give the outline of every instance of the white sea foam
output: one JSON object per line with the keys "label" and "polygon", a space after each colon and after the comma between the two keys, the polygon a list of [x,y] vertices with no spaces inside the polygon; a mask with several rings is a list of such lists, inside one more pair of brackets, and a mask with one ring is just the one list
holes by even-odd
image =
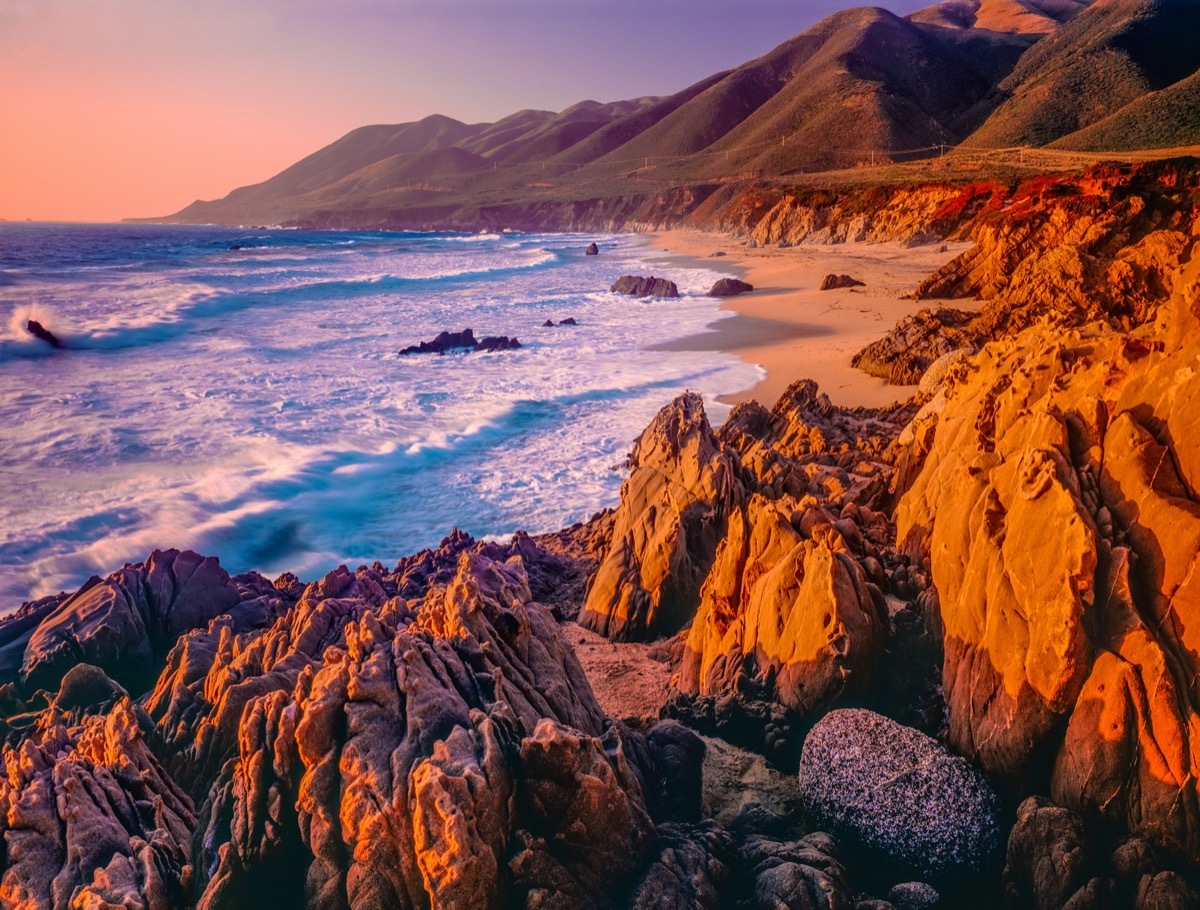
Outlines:
{"label": "white sea foam", "polygon": [[[229,570],[295,571],[307,579],[339,563],[386,561],[436,542],[456,525],[478,536],[554,529],[616,502],[622,475],[613,469],[657,410],[685,387],[705,393],[717,421],[726,413],[711,398],[755,383],[760,371],[726,354],[645,352],[650,345],[697,332],[723,313],[702,293],[720,273],[653,264],[653,272],[680,283],[681,300],[636,300],[604,291],[620,273],[649,271],[644,245],[632,238],[505,234],[480,235],[243,233],[213,229],[131,229],[128,243],[82,226],[87,237],[62,236],[54,255],[31,250],[0,266],[26,269],[19,282],[0,289],[0,449],[0,611],[143,557],[154,546],[188,547],[219,556]],[[499,354],[397,357],[398,348],[467,326],[482,334],[516,335],[524,347]],[[66,352],[29,344],[13,327],[38,312],[70,341]],[[603,257],[584,257],[581,250],[594,238],[604,245]],[[227,247],[246,241],[264,246],[229,252]],[[579,326],[541,327],[571,316]],[[268,244],[280,261],[258,261]],[[14,356],[14,345],[42,356]]]}

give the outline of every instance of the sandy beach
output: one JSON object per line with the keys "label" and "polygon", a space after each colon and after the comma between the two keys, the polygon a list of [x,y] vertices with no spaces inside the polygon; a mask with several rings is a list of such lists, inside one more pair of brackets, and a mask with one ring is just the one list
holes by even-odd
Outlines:
{"label": "sandy beach", "polygon": [[[769,407],[795,379],[814,378],[835,404],[846,406],[884,406],[909,397],[914,387],[894,386],[850,366],[852,355],[882,336],[903,317],[931,304],[908,298],[919,282],[969,247],[969,243],[937,244],[908,248],[898,243],[872,244],[809,245],[786,248],[747,248],[744,240],[721,234],[672,230],[648,235],[652,249],[737,276],[755,286],[755,291],[728,300],[722,307],[738,314],[712,323],[711,331],[670,344],[672,350],[724,350],[765,368],[768,376],[755,387],[723,398],[728,404],[755,399]],[[821,281],[830,273],[847,274],[866,283],[863,287],[820,292]],[[971,308],[971,301],[958,301],[954,305]]]}

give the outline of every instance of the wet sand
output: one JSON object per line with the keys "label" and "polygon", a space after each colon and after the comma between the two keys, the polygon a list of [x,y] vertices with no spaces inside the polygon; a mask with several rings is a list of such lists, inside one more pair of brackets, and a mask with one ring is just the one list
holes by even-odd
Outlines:
{"label": "wet sand", "polygon": [[[836,405],[848,406],[884,406],[910,397],[914,387],[893,386],[849,366],[854,353],[887,333],[902,317],[937,303],[913,300],[910,296],[918,283],[971,245],[967,243],[936,244],[908,248],[898,243],[819,245],[749,249],[744,241],[721,234],[675,230],[648,234],[651,248],[688,265],[709,268],[750,282],[756,290],[727,300],[721,307],[739,314],[713,323],[706,332],[670,344],[670,350],[724,350],[765,368],[767,377],[755,387],[723,398],[729,404],[755,399],[770,407],[793,380],[813,378]],[[867,286],[820,292],[821,281],[829,273],[846,274],[865,282]],[[953,304],[967,309],[977,304],[958,300]]]}

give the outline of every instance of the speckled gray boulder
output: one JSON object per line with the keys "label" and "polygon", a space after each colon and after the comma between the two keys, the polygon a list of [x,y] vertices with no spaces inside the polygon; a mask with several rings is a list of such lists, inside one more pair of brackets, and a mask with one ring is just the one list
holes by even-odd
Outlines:
{"label": "speckled gray boulder", "polygon": [[887,899],[896,910],[938,910],[941,904],[940,893],[930,885],[922,882],[908,882],[898,884],[892,887],[888,894]]}
{"label": "speckled gray boulder", "polygon": [[998,864],[1002,845],[999,800],[986,779],[966,761],[926,735],[868,710],[848,709],[831,712],[815,725],[803,745],[799,774],[801,794],[810,820],[847,844],[864,848],[923,879],[936,879],[984,870]]}

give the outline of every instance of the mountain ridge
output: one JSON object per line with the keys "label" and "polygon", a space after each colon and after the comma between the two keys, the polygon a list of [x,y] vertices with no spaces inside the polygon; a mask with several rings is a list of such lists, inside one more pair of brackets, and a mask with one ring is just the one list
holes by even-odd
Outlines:
{"label": "mountain ridge", "polygon": [[468,124],[437,114],[412,123],[362,126],[261,183],[236,189],[220,200],[196,202],[171,216],[146,220],[238,224],[262,223],[423,226],[455,211],[510,209],[524,201],[551,200],[566,205],[629,196],[632,184],[645,194],[738,181],[749,183],[936,156],[959,145],[973,150],[1022,146],[1109,152],[1200,144],[1200,118],[1190,115],[1200,91],[1200,47],[1188,39],[1200,22],[1200,0],[947,0],[906,17],[871,7],[843,10],[743,65],[709,76],[672,95],[611,102],[582,101],[560,112],[523,110],[491,123]]}

